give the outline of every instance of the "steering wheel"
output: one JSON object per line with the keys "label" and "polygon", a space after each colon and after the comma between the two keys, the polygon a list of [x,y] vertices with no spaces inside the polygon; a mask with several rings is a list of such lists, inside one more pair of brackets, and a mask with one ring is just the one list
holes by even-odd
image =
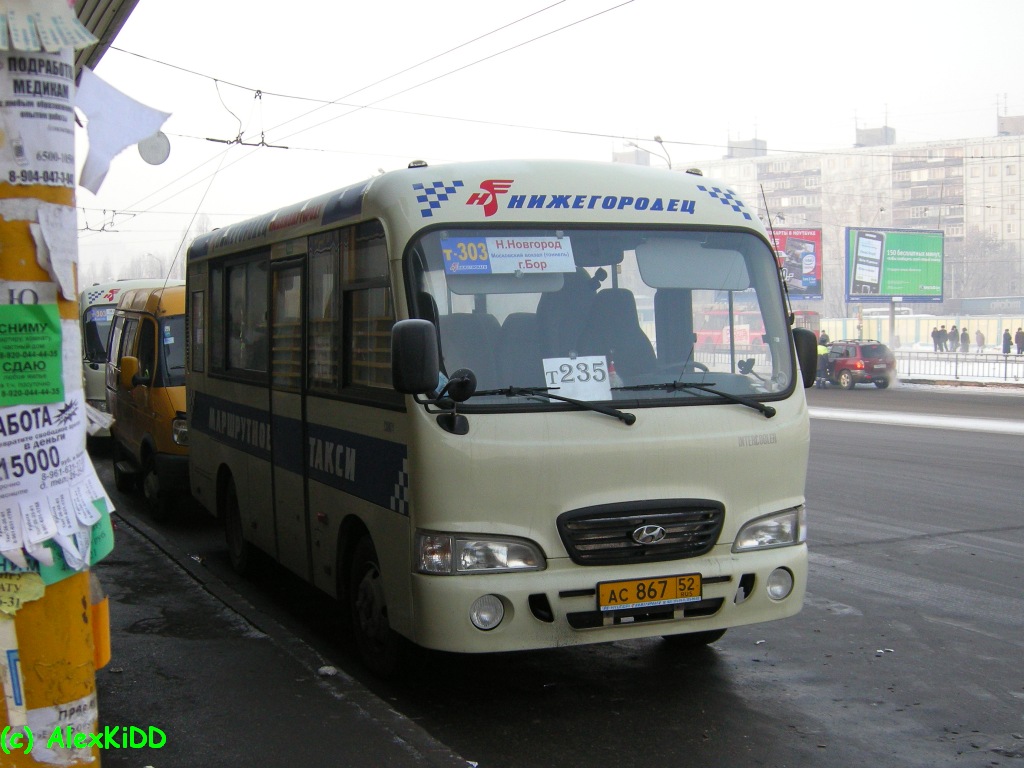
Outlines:
{"label": "steering wheel", "polygon": [[683,366],[683,373],[689,372],[700,371],[704,373],[709,373],[709,368],[702,363],[695,361],[687,361]]}

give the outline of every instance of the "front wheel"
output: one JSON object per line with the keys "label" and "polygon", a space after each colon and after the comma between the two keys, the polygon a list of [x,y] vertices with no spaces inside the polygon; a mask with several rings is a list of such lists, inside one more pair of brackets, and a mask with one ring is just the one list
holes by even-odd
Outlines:
{"label": "front wheel", "polygon": [[160,522],[167,520],[173,512],[174,504],[161,485],[154,457],[150,455],[146,460],[143,468],[141,485],[151,516],[155,521]]}
{"label": "front wheel", "polygon": [[390,627],[384,586],[378,557],[372,541],[368,535],[364,535],[358,542],[353,553],[349,575],[349,599],[352,629],[357,650],[363,662],[370,671],[384,679],[392,678],[401,670],[405,655],[405,641]]}
{"label": "front wheel", "polygon": [[848,390],[854,388],[855,382],[852,373],[848,370],[844,370],[839,373],[838,382],[841,388]]}

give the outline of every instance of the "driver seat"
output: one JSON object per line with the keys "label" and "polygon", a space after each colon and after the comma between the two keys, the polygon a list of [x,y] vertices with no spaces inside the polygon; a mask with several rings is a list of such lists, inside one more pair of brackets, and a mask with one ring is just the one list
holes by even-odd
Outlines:
{"label": "driver seat", "polygon": [[657,360],[652,344],[640,325],[635,298],[631,291],[621,288],[610,288],[598,292],[591,307],[587,323],[580,337],[579,350],[580,355],[605,355],[610,363],[614,362],[617,374],[626,378],[653,372],[656,368]]}

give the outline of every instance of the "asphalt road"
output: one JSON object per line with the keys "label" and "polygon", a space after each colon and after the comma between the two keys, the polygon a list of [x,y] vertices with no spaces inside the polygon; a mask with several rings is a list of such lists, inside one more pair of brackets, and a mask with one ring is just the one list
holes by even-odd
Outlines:
{"label": "asphalt road", "polygon": [[[385,684],[365,676],[336,634],[330,601],[275,568],[253,582],[236,578],[227,567],[220,529],[196,509],[168,525],[151,526],[135,500],[115,494],[105,459],[96,461],[126,524],[155,529],[172,554],[223,587],[235,610],[270,617],[283,631],[278,641],[298,644],[352,676],[389,707],[459,755],[486,768],[605,765],[685,768],[689,766],[972,766],[1017,765],[1024,756],[1024,597],[1024,439],[1013,429],[1024,429],[1024,393],[905,386],[883,391],[868,387],[808,391],[813,416],[808,491],[811,561],[809,593],[802,614],[785,621],[733,630],[708,649],[681,655],[657,640],[483,657],[424,654],[416,671],[400,684]],[[339,764],[313,750],[301,764],[310,768]],[[857,413],[889,413],[896,424],[861,421]],[[186,638],[165,653],[189,653]],[[98,677],[101,691],[111,683],[102,671]],[[240,724],[238,738],[256,731]],[[930,417],[906,421],[907,413]],[[220,739],[232,736],[218,725]]]}

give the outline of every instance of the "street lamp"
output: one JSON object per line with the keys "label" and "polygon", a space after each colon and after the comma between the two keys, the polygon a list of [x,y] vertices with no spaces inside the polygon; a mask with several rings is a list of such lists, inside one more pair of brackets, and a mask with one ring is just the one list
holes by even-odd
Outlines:
{"label": "street lamp", "polygon": [[666,162],[669,169],[672,170],[672,162],[668,153],[660,136],[655,136],[654,141],[659,144],[664,152],[664,154],[647,149],[632,141],[627,142],[625,146],[633,147],[642,151],[650,155],[658,157]]}
{"label": "street lamp", "polygon": [[669,155],[668,151],[661,137],[655,134],[654,139],[655,143],[656,142],[661,146],[662,150],[665,154],[665,158],[667,162],[668,166],[671,171],[672,167],[672,162]]}
{"label": "street lamp", "polygon": [[164,271],[162,259],[150,252],[147,252],[133,258],[133,267],[132,272],[140,271],[141,272],[148,272],[147,268],[138,266],[140,259],[151,259],[156,265],[156,278],[163,277],[163,271]]}

